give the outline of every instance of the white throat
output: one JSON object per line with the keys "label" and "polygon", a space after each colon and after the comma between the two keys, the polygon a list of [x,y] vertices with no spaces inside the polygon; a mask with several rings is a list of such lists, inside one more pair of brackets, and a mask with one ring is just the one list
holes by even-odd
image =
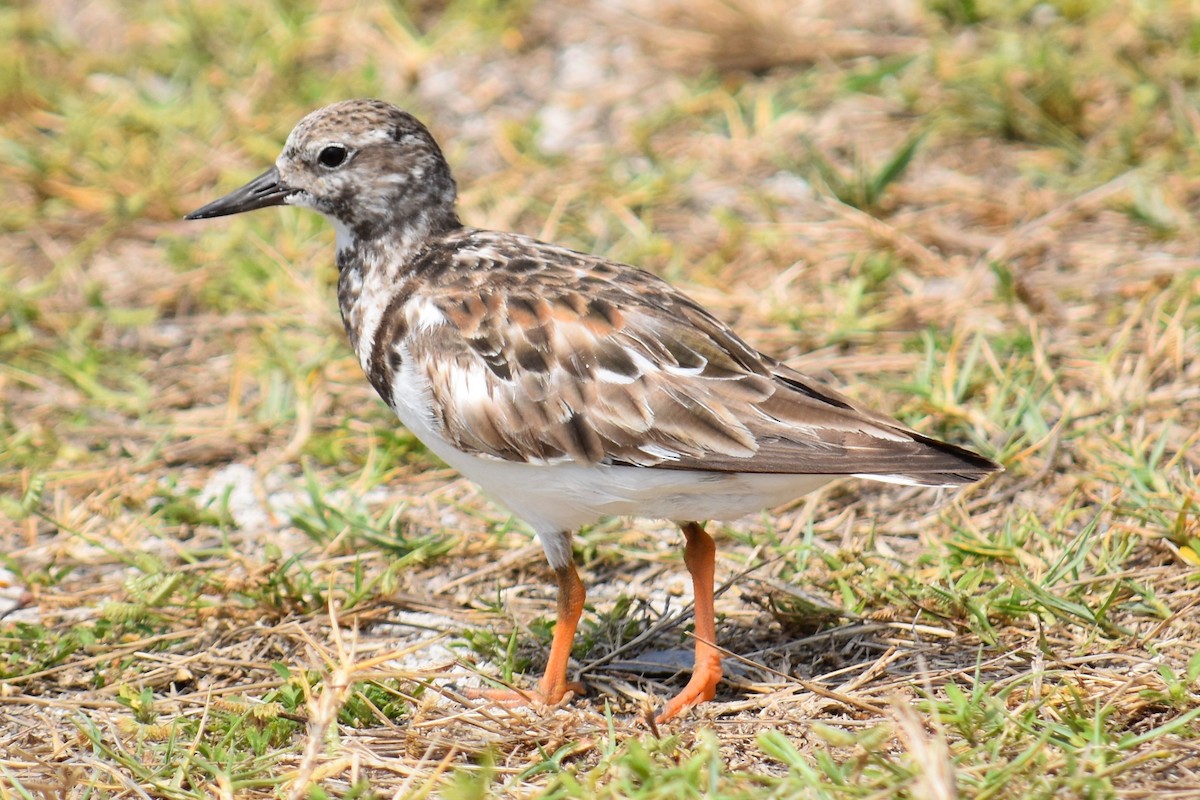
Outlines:
{"label": "white throat", "polygon": [[340,254],[354,247],[356,243],[353,233],[345,224],[336,218],[327,216],[327,217],[334,227],[336,239],[335,240],[337,253]]}

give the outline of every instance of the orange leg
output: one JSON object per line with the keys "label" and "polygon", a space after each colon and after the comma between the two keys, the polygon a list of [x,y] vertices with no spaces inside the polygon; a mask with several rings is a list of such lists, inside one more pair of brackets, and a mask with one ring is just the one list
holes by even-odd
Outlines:
{"label": "orange leg", "polygon": [[585,601],[585,588],[573,564],[555,571],[558,585],[557,612],[550,653],[544,675],[539,684],[539,692],[545,702],[552,705],[559,703],[568,691],[581,695],[585,689],[580,682],[567,682],[567,669],[573,643]]}
{"label": "orange leg", "polygon": [[692,577],[694,597],[695,639],[695,662],[692,677],[682,691],[668,702],[656,721],[663,722],[675,716],[684,709],[698,703],[712,699],[722,675],[720,651],[715,647],[716,637],[714,603],[715,543],[699,523],[690,522],[681,526],[686,539],[685,563]]}
{"label": "orange leg", "polygon": [[557,614],[549,657],[544,675],[535,691],[527,691],[500,689],[472,692],[468,694],[503,703],[524,703],[533,697],[549,705],[558,704],[569,691],[581,695],[585,690],[581,683],[567,681],[567,669],[574,638],[585,601],[585,588],[573,564],[555,571],[558,587]]}

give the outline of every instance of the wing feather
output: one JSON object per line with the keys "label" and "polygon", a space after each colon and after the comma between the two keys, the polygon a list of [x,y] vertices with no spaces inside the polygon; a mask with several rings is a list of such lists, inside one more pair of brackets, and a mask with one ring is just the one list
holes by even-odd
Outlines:
{"label": "wing feather", "polygon": [[[447,321],[439,327],[409,325],[409,350],[427,368],[435,418],[444,436],[460,450],[512,461],[606,463],[708,471],[801,474],[875,474],[934,484],[972,481],[999,467],[972,452],[924,436],[883,415],[863,409],[834,390],[755,351],[697,304],[652,275],[530,240],[524,241],[516,269],[505,270],[505,259],[496,259],[486,281],[468,269],[410,302],[410,309],[431,301]],[[470,258],[460,242],[454,258]]]}

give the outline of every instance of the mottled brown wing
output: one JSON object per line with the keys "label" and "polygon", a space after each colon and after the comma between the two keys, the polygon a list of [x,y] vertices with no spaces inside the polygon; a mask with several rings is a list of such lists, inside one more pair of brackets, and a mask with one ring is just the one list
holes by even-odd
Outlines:
{"label": "mottled brown wing", "polygon": [[[651,467],[733,472],[897,475],[935,484],[971,481],[996,467],[973,453],[921,436],[880,415],[859,409],[838,393],[759,354],[699,306],[652,275],[600,261],[568,266],[527,259],[515,271],[500,264],[505,280],[451,283],[431,300],[448,324],[415,326],[409,342],[413,357],[427,366],[434,403],[434,418],[444,436],[461,450],[522,462],[619,463]],[[520,277],[537,272],[536,282]]]}

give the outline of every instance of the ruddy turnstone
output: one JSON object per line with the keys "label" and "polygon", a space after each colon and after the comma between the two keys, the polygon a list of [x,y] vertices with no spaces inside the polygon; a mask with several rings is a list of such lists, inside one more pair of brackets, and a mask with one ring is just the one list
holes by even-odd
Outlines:
{"label": "ruddy turnstone", "polygon": [[926,487],[972,484],[1000,466],[971,451],[920,434],[883,415],[860,407],[843,395],[755,350],[699,304],[654,275],[624,264],[513,234],[464,227],[456,213],[456,185],[442,152],[422,122],[390,103],[360,99],[340,102],[310,113],[294,128],[274,166],[241,188],[191,213],[186,219],[205,219],[283,204],[311,208],[328,217],[336,230],[339,305],[345,328],[362,368],[381,397],[433,453],[502,501],[537,532],[558,582],[557,618],[547,666],[535,694],[549,705],[582,688],[567,679],[569,655],[586,594],[572,558],[571,531],[611,514],[678,521],[685,538],[684,560],[695,587],[695,666],[688,684],[661,710],[660,721],[712,696],[722,675],[713,610],[715,544],[700,521],[733,519],[792,500],[844,475]]}

